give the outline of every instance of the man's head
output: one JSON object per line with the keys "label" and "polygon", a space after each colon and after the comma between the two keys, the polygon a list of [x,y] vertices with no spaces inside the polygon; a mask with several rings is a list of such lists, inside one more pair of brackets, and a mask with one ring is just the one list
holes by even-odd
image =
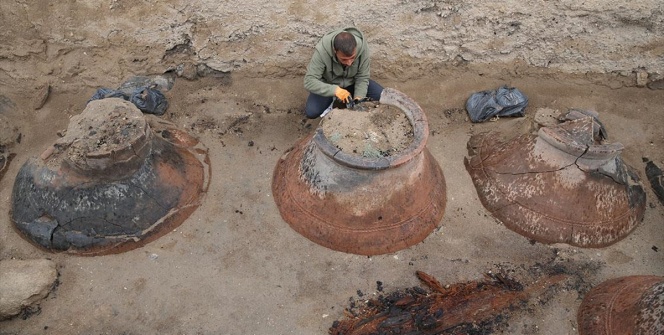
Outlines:
{"label": "man's head", "polygon": [[356,50],[357,44],[354,36],[350,32],[343,31],[335,36],[333,45],[337,59],[342,65],[347,66],[351,66],[356,56]]}

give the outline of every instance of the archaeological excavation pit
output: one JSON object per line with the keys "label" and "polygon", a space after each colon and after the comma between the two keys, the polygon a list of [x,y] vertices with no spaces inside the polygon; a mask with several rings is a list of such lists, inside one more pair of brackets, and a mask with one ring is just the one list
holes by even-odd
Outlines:
{"label": "archaeological excavation pit", "polygon": [[465,161],[466,168],[470,174],[482,204],[507,227],[532,240],[544,243],[564,243],[581,247],[604,247],[625,238],[643,219],[646,201],[644,189],[633,169],[620,158],[623,144],[606,142],[604,128],[594,114],[571,110],[559,124],[539,128],[536,134],[525,134],[506,141],[495,131],[472,136],[468,143],[469,156]]}
{"label": "archaeological excavation pit", "polygon": [[208,185],[210,173],[206,148],[194,138],[170,123],[150,115],[144,115],[132,104],[118,97],[90,101],[82,113],[71,118],[66,134],[38,157],[29,159],[20,169],[13,188],[11,217],[15,227],[23,237],[38,246],[53,252],[65,251],[81,255],[95,255],[120,252],[140,247],[179,226],[199,205]]}
{"label": "archaeological excavation pit", "polygon": [[[374,104],[361,111],[357,110],[338,112],[333,110],[331,118],[336,113],[343,114],[352,121],[378,119],[389,122],[373,122],[377,134],[391,128],[396,121],[406,133],[400,135],[402,146],[392,145],[399,150],[386,150],[376,141],[366,150],[369,140],[357,145],[351,145],[355,150],[344,148],[340,141],[353,131],[347,127],[336,127],[341,131],[345,129],[345,133],[330,135],[325,133],[325,122],[333,122],[325,118],[314,134],[304,138],[282,156],[274,170],[272,188],[274,197],[282,217],[294,230],[316,243],[334,250],[363,255],[373,255],[389,253],[409,247],[422,241],[439,225],[444,213],[446,198],[445,180],[439,165],[425,147],[429,132],[426,117],[419,105],[402,93],[393,89],[384,89],[379,103],[394,108],[386,118],[370,113],[385,113],[387,108],[379,108]],[[368,140],[380,138],[368,133],[360,137]],[[403,127],[404,122],[398,120],[402,117],[408,127]]]}

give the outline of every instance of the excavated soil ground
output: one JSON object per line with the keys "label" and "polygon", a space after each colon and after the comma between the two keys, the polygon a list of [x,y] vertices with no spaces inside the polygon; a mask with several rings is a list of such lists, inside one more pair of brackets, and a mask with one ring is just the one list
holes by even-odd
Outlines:
{"label": "excavated soil ground", "polygon": [[[141,248],[114,255],[87,257],[43,252],[19,237],[12,227],[9,210],[14,177],[27,158],[39,155],[68,125],[70,116],[79,114],[97,87],[117,87],[120,83],[82,83],[75,78],[54,84],[42,108],[35,110],[32,98],[33,83],[0,75],[0,90],[16,107],[1,112],[18,126],[22,139],[6,150],[16,154],[0,183],[0,258],[50,258],[58,264],[60,285],[31,313],[0,323],[0,334],[326,334],[335,320],[341,320],[350,300],[364,300],[419,285],[415,270],[431,274],[444,285],[484,279],[486,273],[500,267],[516,269],[512,277],[524,286],[532,284],[532,275],[565,261],[563,270],[578,279],[510,314],[509,321],[492,328],[492,334],[576,334],[576,311],[586,290],[604,280],[626,275],[645,274],[664,275],[664,208],[646,183],[648,204],[643,222],[625,239],[603,249],[582,249],[561,244],[543,246],[506,229],[483,208],[463,163],[470,135],[494,129],[514,134],[532,130],[534,113],[539,107],[562,111],[572,107],[597,110],[610,138],[626,145],[622,156],[645,180],[643,156],[664,166],[664,129],[658,120],[664,120],[664,91],[622,86],[611,77],[567,75],[507,65],[499,67],[451,68],[446,76],[407,80],[374,78],[384,86],[396,88],[415,100],[426,113],[431,131],[427,145],[446,177],[448,202],[441,227],[417,245],[391,254],[367,257],[333,251],[315,244],[292,230],[281,218],[271,195],[272,171],[280,156],[301,138],[313,132],[321,120],[307,120],[302,112],[306,97],[301,78],[250,78],[236,72],[231,76],[188,81],[179,77],[166,95],[171,105],[163,116],[200,138],[209,149],[212,177],[204,203],[180,227]],[[496,88],[504,84],[520,88],[531,99],[524,118],[504,118],[480,124],[471,124],[464,110],[465,101],[472,92]]]}
{"label": "excavated soil ground", "polygon": [[370,158],[385,157],[398,154],[413,142],[413,127],[404,113],[398,107],[376,103],[366,102],[352,109],[334,109],[324,118],[320,125],[326,138],[334,145],[345,153]]}

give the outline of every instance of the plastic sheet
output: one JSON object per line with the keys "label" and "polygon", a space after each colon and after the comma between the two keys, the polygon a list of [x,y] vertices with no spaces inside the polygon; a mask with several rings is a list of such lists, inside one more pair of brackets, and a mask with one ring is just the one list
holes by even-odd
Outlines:
{"label": "plastic sheet", "polygon": [[525,109],[528,104],[528,98],[521,91],[516,88],[512,88],[503,86],[496,90],[489,90],[473,93],[466,102],[466,109],[470,117],[472,122],[483,122],[495,116],[508,116],[512,117],[525,115]]}

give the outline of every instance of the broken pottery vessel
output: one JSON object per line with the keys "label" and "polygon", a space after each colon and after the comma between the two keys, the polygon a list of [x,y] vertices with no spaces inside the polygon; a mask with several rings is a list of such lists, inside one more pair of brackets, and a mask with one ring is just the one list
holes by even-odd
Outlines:
{"label": "broken pottery vessel", "polygon": [[507,227],[531,239],[545,243],[565,243],[581,247],[602,247],[612,244],[628,235],[643,218],[646,200],[644,190],[637,175],[632,168],[623,162],[619,155],[624,147],[619,143],[606,143],[602,140],[606,133],[593,115],[580,115],[576,111],[558,125],[539,128],[537,134],[525,134],[505,142],[501,140],[500,134],[492,132],[472,136],[468,144],[469,156],[465,160],[466,167],[472,178],[482,204]]}
{"label": "broken pottery vessel", "polygon": [[624,334],[645,335],[664,334],[664,277],[654,276],[627,276],[608,280],[590,290],[584,298],[579,308],[577,318],[580,335],[593,335],[597,334],[614,335]]}
{"label": "broken pottery vessel", "polygon": [[195,139],[172,124],[153,116],[143,114],[131,103],[119,98],[108,98],[90,102],[80,115],[72,117],[65,136],[58,140],[39,157],[28,160],[19,171],[13,188],[11,217],[16,228],[26,239],[50,251],[65,251],[85,255],[94,255],[125,251],[144,245],[178,226],[198,207],[209,182],[209,161],[206,148]]}
{"label": "broken pottery vessel", "polygon": [[343,152],[328,141],[320,127],[313,134],[302,139],[279,160],[274,171],[272,189],[276,203],[284,220],[295,230],[314,242],[334,250],[363,255],[374,255],[388,253],[403,249],[420,242],[438,226],[443,215],[446,202],[445,183],[442,171],[433,157],[425,147],[428,136],[428,125],[424,112],[415,102],[399,91],[387,88],[382,92],[380,103],[399,107],[406,115],[413,127],[414,139],[409,147],[395,155],[377,158],[368,158]]}

